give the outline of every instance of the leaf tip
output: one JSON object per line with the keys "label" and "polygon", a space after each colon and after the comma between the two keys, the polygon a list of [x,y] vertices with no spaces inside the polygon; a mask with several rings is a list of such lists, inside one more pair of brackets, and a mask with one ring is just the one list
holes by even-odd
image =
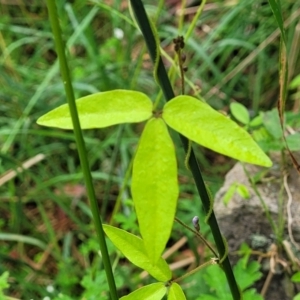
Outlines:
{"label": "leaf tip", "polygon": [[260,165],[264,167],[272,167],[273,163],[271,159],[270,159],[265,153],[264,156],[260,162],[259,162],[255,164]]}

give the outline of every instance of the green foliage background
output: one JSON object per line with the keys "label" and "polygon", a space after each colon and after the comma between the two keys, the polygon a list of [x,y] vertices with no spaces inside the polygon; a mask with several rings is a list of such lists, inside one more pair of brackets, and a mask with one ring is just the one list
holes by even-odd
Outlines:
{"label": "green foliage background", "polygon": [[[0,44],[2,55],[0,59],[0,174],[15,170],[18,176],[0,184],[0,223],[1,257],[0,272],[9,271],[9,287],[4,294],[21,299],[49,297],[53,299],[62,293],[73,299],[107,298],[107,287],[91,221],[91,213],[84,193],[78,158],[72,132],[42,128],[35,123],[38,117],[66,101],[61,81],[45,4],[40,1],[25,2],[19,3],[0,2]],[[213,107],[227,111],[233,99],[244,104],[252,114],[273,108],[278,98],[278,63],[279,33],[270,8],[266,2],[240,0],[240,2],[214,1],[208,2],[185,49],[188,57],[188,78],[191,82],[186,93],[190,93],[197,88]],[[134,28],[124,1],[109,2],[76,0],[78,1],[57,1],[61,25],[69,52],[68,56],[76,98],[100,91],[129,88],[145,92],[154,100],[160,96],[152,75],[152,68],[147,57],[140,33]],[[93,130],[84,134],[98,199],[102,207],[103,220],[108,223],[117,223],[123,228],[137,233],[135,218],[129,191],[128,169],[141,131],[141,126],[120,125],[102,130]],[[158,29],[162,47],[169,55],[173,56],[172,39],[178,35],[179,18],[168,2],[160,1],[158,6],[153,6],[152,1],[145,1],[148,13],[154,18],[159,14],[156,25]],[[221,186],[224,173],[233,165],[230,161],[201,148],[198,155],[213,193]],[[297,1],[282,1],[284,18],[287,28],[287,41],[291,54],[290,80],[300,73],[299,59],[295,53],[295,28],[300,5]],[[179,160],[181,188],[178,214],[186,223],[202,209],[193,204],[195,189],[182,160]],[[111,244],[109,249],[116,272],[117,285],[121,294],[126,294],[137,287],[140,282],[137,269],[127,264]],[[21,173],[19,168],[23,162],[41,153],[46,157]],[[183,230],[176,226],[171,239],[177,242]],[[182,24],[182,33],[187,30],[191,16],[187,13]],[[289,92],[289,100],[294,99],[295,88]],[[190,249],[197,248],[193,240],[189,238]],[[194,293],[196,287],[185,290],[188,295]],[[294,102],[287,102],[288,109],[293,108]],[[182,150],[178,150],[178,157],[184,157]],[[151,283],[151,279],[147,278],[142,283]]]}

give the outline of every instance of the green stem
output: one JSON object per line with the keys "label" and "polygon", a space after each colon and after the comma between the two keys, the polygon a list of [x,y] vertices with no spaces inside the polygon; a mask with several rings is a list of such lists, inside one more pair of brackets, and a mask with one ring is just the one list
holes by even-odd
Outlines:
{"label": "green stem", "polygon": [[218,264],[217,260],[214,258],[212,258],[212,259],[199,266],[192,270],[180,277],[175,279],[176,280],[172,280],[172,282],[179,282],[188,277],[194,274],[200,270],[210,265],[214,265]]}
{"label": "green stem", "polygon": [[112,300],[118,300],[118,297],[115,283],[108,252],[107,248],[98,205],[95,195],[91,174],[87,157],[87,153],[79,121],[71,79],[66,57],[65,52],[65,47],[62,38],[61,28],[60,28],[56,5],[54,0],[47,0],[47,5],[51,24],[56,46],[57,53],[60,65],[61,74],[63,82],[73,124],[74,132],[82,169],[86,185],[88,196],[90,200],[90,203],[99,244],[103,260],[103,264],[106,272],[107,280],[109,285],[111,297]]}
{"label": "green stem", "polygon": [[[262,197],[252,177],[246,167],[245,164],[242,164],[243,169],[251,186],[259,200],[261,204],[267,219],[271,227],[273,232],[276,234],[277,232],[277,227],[273,219],[272,218],[270,211],[266,203]],[[277,234],[276,236],[278,237]]]}
{"label": "green stem", "polygon": [[190,231],[206,245],[211,251],[214,255],[216,257],[218,257],[218,255],[211,245],[209,243],[200,233],[195,230],[191,228],[179,219],[176,217],[175,216],[175,221],[177,222],[188,230]]}
{"label": "green stem", "polygon": [[[156,72],[158,81],[165,97],[168,102],[175,97],[171,84],[159,53],[157,53],[157,47],[155,37],[150,25],[147,15],[141,0],[130,0],[131,6],[146,43],[149,53],[154,64],[157,68]],[[208,224],[210,227],[219,253],[219,257],[224,259],[222,266],[227,278],[228,283],[234,300],[241,299],[241,295],[231,267],[231,265],[226,252],[226,248],[215,216],[214,212],[212,211],[208,220]],[[211,209],[211,203],[200,169],[198,162],[192,149],[189,158],[189,164],[205,211],[208,215]],[[189,143],[188,139],[181,135],[180,136],[183,146],[186,152],[189,151]]]}
{"label": "green stem", "polygon": [[184,36],[185,41],[187,41],[190,37],[192,33],[196,26],[196,24],[202,12],[207,0],[202,0],[200,5],[199,6],[195,15],[193,18],[192,22],[191,22],[185,35]]}

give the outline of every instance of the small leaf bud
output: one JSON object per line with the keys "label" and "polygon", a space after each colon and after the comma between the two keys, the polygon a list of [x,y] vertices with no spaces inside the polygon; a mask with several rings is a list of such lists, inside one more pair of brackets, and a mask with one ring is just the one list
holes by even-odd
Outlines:
{"label": "small leaf bud", "polygon": [[198,231],[199,232],[200,231],[199,218],[200,217],[196,216],[192,219],[193,225],[197,232]]}

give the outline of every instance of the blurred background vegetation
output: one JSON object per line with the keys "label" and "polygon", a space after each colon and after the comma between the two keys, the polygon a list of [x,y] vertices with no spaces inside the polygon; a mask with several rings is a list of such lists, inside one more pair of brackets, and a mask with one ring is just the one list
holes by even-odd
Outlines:
{"label": "blurred background vegetation", "polygon": [[[6,294],[19,299],[53,299],[61,293],[67,295],[64,299],[108,299],[106,280],[102,267],[84,186],[74,139],[72,132],[38,126],[35,122],[38,117],[66,102],[45,2],[34,0],[0,0],[0,149],[0,275],[5,271],[9,271],[9,285]],[[252,119],[262,111],[270,110],[276,106],[279,90],[278,77],[279,63],[279,31],[268,2],[263,0],[244,0],[222,1],[212,0],[206,2],[204,9],[185,48],[188,70],[186,75],[190,83],[187,87],[187,93],[193,95],[199,93],[212,106],[227,113],[231,102],[240,102],[247,108]],[[133,89],[147,93],[154,101],[159,95],[159,90],[153,78],[152,66],[141,35],[134,25],[129,13],[127,1],[121,0],[90,1],[80,0],[68,1],[62,0],[57,2],[61,25],[68,50],[68,57],[76,98],[93,93],[114,89]],[[137,226],[129,188],[131,160],[142,128],[138,125],[121,125],[102,130],[90,130],[84,132],[97,195],[104,222],[116,224],[122,228],[137,233]],[[181,9],[183,0],[162,0],[154,1],[144,1],[148,14],[155,20],[162,47],[169,57],[174,57],[173,38],[185,33],[199,5],[199,1],[186,1],[182,26],[182,30],[178,31]],[[297,115],[299,106],[299,84],[300,64],[299,55],[300,33],[300,1],[282,0],[283,12],[287,33],[290,69],[288,74],[289,82],[294,82],[288,93],[287,109]],[[178,157],[181,191],[178,207],[178,216],[188,224],[192,217],[201,214],[200,201],[193,201],[196,196],[192,180],[184,165],[184,154],[178,146]],[[197,152],[204,175],[213,194],[217,191],[234,161],[200,147]],[[121,296],[151,280],[147,277],[141,279],[139,270],[129,264],[113,246],[109,245],[113,265],[115,269],[117,285]],[[199,253],[197,260],[203,260],[206,252],[204,246],[200,246],[176,224],[169,247],[186,235],[185,247],[174,251],[168,261],[177,262]],[[200,287],[186,284],[187,299],[195,299]],[[179,79],[175,75],[174,90],[179,93]],[[168,69],[173,65],[165,56],[164,60]],[[185,271],[181,268],[174,272],[179,276]],[[201,230],[210,239],[207,227]],[[203,282],[202,290],[208,289]],[[175,143],[179,143],[178,138],[174,136]]]}

